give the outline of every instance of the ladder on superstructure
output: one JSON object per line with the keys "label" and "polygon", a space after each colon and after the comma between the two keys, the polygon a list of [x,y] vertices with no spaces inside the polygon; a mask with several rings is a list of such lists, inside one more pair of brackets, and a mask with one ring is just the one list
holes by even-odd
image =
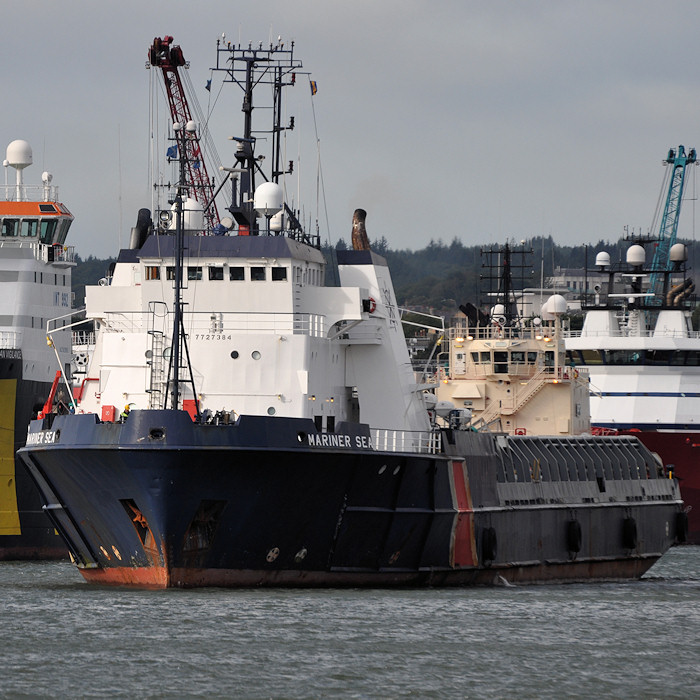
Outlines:
{"label": "ladder on superstructure", "polygon": [[[164,405],[165,374],[164,367],[165,332],[165,321],[162,330],[156,328],[156,318],[167,318],[167,305],[163,302],[149,302],[149,323],[148,334],[151,338],[150,347],[151,356],[147,363],[150,367],[149,380],[149,387],[146,391],[150,397],[150,409],[162,409]],[[164,314],[157,313],[159,307],[163,308]]]}

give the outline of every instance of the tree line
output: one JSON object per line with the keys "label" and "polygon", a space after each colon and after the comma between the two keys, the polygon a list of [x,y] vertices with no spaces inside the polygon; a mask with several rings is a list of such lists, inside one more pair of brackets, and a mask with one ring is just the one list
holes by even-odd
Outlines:
{"label": "tree line", "polygon": [[[370,242],[372,250],[386,258],[391,273],[399,306],[433,310],[436,314],[446,313],[467,302],[477,303],[484,288],[482,277],[485,273],[483,250],[492,246],[468,246],[455,237],[450,243],[432,239],[425,248],[418,250],[392,250],[384,237]],[[614,242],[600,240],[587,246],[560,246],[550,236],[504,241],[499,246],[508,242],[513,249],[526,249],[532,251],[529,268],[524,270],[522,277],[514,281],[514,287],[538,287],[542,278],[551,277],[556,268],[577,268],[592,267],[598,252],[606,250],[613,262],[623,260],[630,243],[622,238]],[[78,263],[72,274],[72,288],[75,295],[75,309],[84,305],[85,285],[97,284],[99,279],[106,276],[113,258],[101,259],[90,256],[84,260],[76,256]],[[327,284],[337,284],[337,272],[335,268],[335,251],[350,247],[341,238],[334,248],[325,245],[323,251],[330,263],[327,278]],[[688,248],[688,265],[692,273],[695,259],[700,260],[700,248],[698,242],[683,240]]]}

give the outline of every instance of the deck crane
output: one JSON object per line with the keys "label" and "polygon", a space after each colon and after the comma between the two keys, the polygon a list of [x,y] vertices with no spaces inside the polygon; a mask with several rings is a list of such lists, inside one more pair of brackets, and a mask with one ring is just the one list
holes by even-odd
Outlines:
{"label": "deck crane", "polygon": [[[185,60],[180,46],[172,45],[173,36],[165,36],[161,38],[155,38],[149,50],[149,65],[160,68],[163,76],[173,123],[186,124],[193,120],[179,73],[181,66],[187,68],[189,64]],[[187,183],[189,194],[205,208],[204,217],[210,232],[220,221],[215,201],[214,182],[209,178],[201,150],[199,137],[196,131],[186,131],[184,143],[186,152],[178,154],[180,158],[184,158],[186,163]]]}
{"label": "deck crane", "polygon": [[669,265],[669,252],[676,240],[687,166],[696,163],[696,148],[691,148],[687,155],[683,145],[679,145],[678,150],[670,149],[663,164],[672,166],[666,200],[660,227],[658,241],[651,267],[651,273],[649,291],[654,292],[653,303],[661,304],[665,298],[664,281],[668,277],[664,273],[670,270]]}

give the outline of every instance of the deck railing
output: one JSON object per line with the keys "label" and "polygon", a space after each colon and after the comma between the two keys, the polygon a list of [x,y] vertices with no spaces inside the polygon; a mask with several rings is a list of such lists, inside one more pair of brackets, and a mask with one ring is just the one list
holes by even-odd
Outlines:
{"label": "deck railing", "polygon": [[13,349],[21,347],[22,335],[21,331],[0,331],[0,349]]}
{"label": "deck railing", "polygon": [[373,446],[378,451],[389,451],[430,454],[435,454],[441,451],[441,436],[440,432],[416,431],[407,431],[384,429],[372,429],[371,434]]}
{"label": "deck railing", "polygon": [[4,239],[0,238],[0,248],[6,247],[14,249],[27,249],[31,250],[34,257],[38,260],[45,263],[66,263],[58,266],[66,266],[75,264],[75,257],[74,246],[52,245],[42,243],[35,240],[25,239],[13,237]]}
{"label": "deck railing", "polygon": [[5,201],[31,201],[36,202],[41,201],[50,202],[54,202],[58,201],[58,187],[51,185],[28,185],[6,184],[0,186],[0,200]]}
{"label": "deck railing", "polygon": [[[185,331],[192,340],[206,339],[199,336],[221,336],[234,333],[239,334],[264,333],[275,334],[308,335],[314,337],[325,337],[327,332],[325,316],[317,314],[262,312],[228,312],[218,313],[202,312],[190,313],[185,311],[183,324]],[[101,328],[108,332],[144,332],[148,330],[150,314],[144,311],[140,313],[109,311],[101,322]],[[172,329],[172,313],[169,313],[167,327]]]}

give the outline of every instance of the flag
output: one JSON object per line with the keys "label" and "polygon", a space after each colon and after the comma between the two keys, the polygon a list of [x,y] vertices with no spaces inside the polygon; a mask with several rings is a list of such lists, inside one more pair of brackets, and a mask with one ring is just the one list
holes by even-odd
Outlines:
{"label": "flag", "polygon": [[206,81],[205,89],[208,91],[211,91],[211,86],[212,80],[210,79]]}
{"label": "flag", "polygon": [[200,162],[199,160],[195,160],[193,163],[193,168],[195,169],[199,169],[200,167]]}
{"label": "flag", "polygon": [[177,145],[172,145],[174,146],[169,147],[166,152],[166,157],[169,158],[173,158],[171,159],[177,158]]}
{"label": "flag", "polygon": [[314,95],[317,93],[317,82],[315,81],[310,81],[311,94]]}

